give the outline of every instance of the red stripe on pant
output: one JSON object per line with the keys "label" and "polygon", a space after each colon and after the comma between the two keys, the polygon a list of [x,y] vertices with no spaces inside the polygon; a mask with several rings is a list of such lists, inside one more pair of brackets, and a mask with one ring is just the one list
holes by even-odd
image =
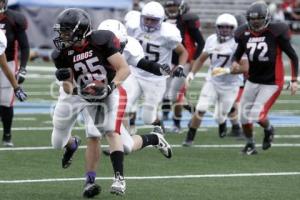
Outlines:
{"label": "red stripe on pant", "polygon": [[115,127],[115,132],[120,134],[120,131],[122,122],[125,112],[127,101],[127,94],[125,89],[120,86],[118,87],[119,95],[119,100],[117,113],[117,117]]}
{"label": "red stripe on pant", "polygon": [[282,86],[278,86],[279,88],[277,90],[265,104],[262,111],[261,112],[259,116],[259,122],[261,122],[265,121],[268,113],[270,109],[275,102],[279,96],[282,90]]}

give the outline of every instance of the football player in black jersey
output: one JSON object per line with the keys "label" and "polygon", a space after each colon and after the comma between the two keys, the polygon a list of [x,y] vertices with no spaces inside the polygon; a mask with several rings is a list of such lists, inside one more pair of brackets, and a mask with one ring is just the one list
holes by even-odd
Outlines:
{"label": "football player in black jersey", "polygon": [[249,61],[248,79],[245,85],[244,91],[241,100],[241,110],[240,117],[244,133],[246,137],[246,145],[242,152],[249,155],[256,154],[255,142],[253,138],[253,121],[258,123],[264,130],[264,136],[262,145],[262,149],[266,150],[270,148],[274,135],[274,128],[268,119],[268,113],[271,107],[279,96],[284,84],[284,69],[282,59],[282,50],[291,59],[291,92],[293,96],[297,92],[298,58],[296,53],[290,42],[290,32],[287,24],[279,22],[270,22],[270,13],[267,5],[262,2],[256,2],[251,5],[247,11],[246,16],[248,23],[238,28],[235,34],[235,39],[238,44],[234,57],[234,62],[231,71],[239,71],[239,66],[237,63],[241,58],[244,53],[246,53]]}
{"label": "football player in black jersey", "polygon": [[[16,74],[17,79],[19,84],[23,83],[25,79],[26,71],[26,66],[29,56],[29,45],[26,33],[27,23],[25,17],[21,13],[7,8],[8,0],[0,0],[0,28],[5,32],[7,39],[7,47],[5,52],[7,59],[8,65],[13,74]],[[0,70],[0,109],[1,119],[4,127],[3,132],[3,144],[6,146],[13,146],[11,135],[11,130],[14,112],[13,113],[14,97],[14,93],[13,89],[10,84],[10,82],[6,79],[4,74]],[[18,53],[20,49],[20,66],[18,63]]]}
{"label": "football player in black jersey", "polygon": [[[183,0],[164,0],[163,4],[167,18],[167,21],[175,24],[180,31],[182,38],[182,43],[188,52],[188,65],[189,67],[185,69],[188,70],[193,63],[196,58],[200,55],[204,46],[204,40],[199,28],[200,28],[200,23],[199,18],[196,14],[189,12],[189,7],[187,3]],[[175,132],[179,132],[181,128],[180,121],[181,123],[181,115],[182,105],[184,101],[184,96],[186,92],[186,88],[184,86],[184,78],[179,78],[175,77],[170,83],[171,87],[168,89],[163,101],[163,105],[162,109],[164,118],[167,119],[168,117],[168,112],[170,109],[170,101],[175,104],[174,108],[173,123],[174,123],[173,130]],[[172,60],[172,64],[178,65],[178,55],[173,51]],[[188,110],[192,110],[189,105],[184,105]]]}
{"label": "football player in black jersey", "polygon": [[[123,168],[124,152],[120,134],[120,128],[126,105],[126,92],[120,85],[130,73],[128,65],[122,56],[119,52],[120,45],[119,41],[112,32],[103,30],[97,31],[91,31],[91,21],[87,13],[81,9],[71,8],[63,11],[58,17],[53,29],[59,35],[53,40],[57,50],[53,54],[54,63],[57,68],[66,68],[70,73],[70,77],[64,80],[62,85],[64,92],[70,95],[59,95],[69,104],[65,105],[59,104],[55,109],[53,120],[52,145],[56,148],[65,148],[65,152],[63,156],[62,163],[63,168],[67,168],[71,164],[71,160],[74,153],[78,148],[80,141],[78,137],[71,136],[71,129],[78,113],[82,111],[86,113],[85,117],[86,129],[90,129],[96,125],[99,131],[87,131],[86,170],[86,181],[83,194],[84,197],[90,198],[98,194],[102,190],[95,182],[96,174],[99,158],[99,148],[101,136],[105,136],[110,146],[110,156],[114,171],[115,178],[111,187],[111,193],[124,195],[126,187],[125,181],[123,175]],[[101,87],[95,90],[94,84],[101,83]],[[88,125],[93,122],[92,126]]]}

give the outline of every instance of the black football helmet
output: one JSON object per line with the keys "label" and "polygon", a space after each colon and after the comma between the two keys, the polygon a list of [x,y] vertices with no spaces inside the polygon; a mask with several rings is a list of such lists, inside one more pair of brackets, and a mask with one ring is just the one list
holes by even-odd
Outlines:
{"label": "black football helmet", "polygon": [[251,4],[246,13],[247,22],[248,22],[249,29],[255,32],[260,32],[266,28],[270,22],[271,18],[270,12],[268,7],[266,3],[262,2],[256,2],[252,4]]}
{"label": "black football helmet", "polygon": [[185,13],[189,10],[189,8],[187,4],[184,0],[165,0],[163,3],[164,9],[165,7],[165,12],[168,18],[173,19],[171,18],[176,18],[176,17]]}
{"label": "black football helmet", "polygon": [[6,11],[7,9],[8,0],[0,0],[0,13],[2,13]]}
{"label": "black football helmet", "polygon": [[89,16],[84,10],[75,8],[70,8],[61,12],[57,18],[56,23],[55,23],[53,28],[55,32],[57,32],[58,36],[53,39],[53,41],[57,49],[60,50],[67,48],[71,46],[75,43],[82,40],[88,36],[91,32],[91,21]]}

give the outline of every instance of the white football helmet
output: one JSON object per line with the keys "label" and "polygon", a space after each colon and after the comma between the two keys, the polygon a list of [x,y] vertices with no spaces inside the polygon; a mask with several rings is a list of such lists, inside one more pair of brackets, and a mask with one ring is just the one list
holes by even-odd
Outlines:
{"label": "white football helmet", "polygon": [[152,32],[160,29],[162,23],[165,17],[165,14],[163,6],[159,3],[154,1],[151,1],[144,6],[141,13],[140,24],[142,29],[147,32]]}
{"label": "white football helmet", "polygon": [[140,20],[140,18],[141,12],[134,10],[130,10],[132,11],[127,12],[125,16],[124,17],[124,23],[125,27],[130,27],[129,23],[130,24],[137,24],[135,23],[139,24]]}
{"label": "white football helmet", "polygon": [[127,35],[127,31],[125,27],[120,21],[112,19],[107,19],[100,23],[99,27],[98,25],[98,30],[108,30],[114,33],[117,38],[119,39],[121,46],[121,50],[122,52],[128,42]]}
{"label": "white football helmet", "polygon": [[237,27],[237,22],[236,18],[232,15],[227,13],[219,15],[216,21],[216,31],[218,38],[219,42],[224,42],[232,38]]}

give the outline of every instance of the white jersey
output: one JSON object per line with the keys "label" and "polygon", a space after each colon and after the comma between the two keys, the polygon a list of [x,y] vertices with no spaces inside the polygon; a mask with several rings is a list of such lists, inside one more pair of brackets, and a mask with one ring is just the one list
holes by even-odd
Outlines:
{"label": "white jersey", "polygon": [[0,55],[1,55],[5,52],[7,45],[7,39],[3,31],[0,29]]}
{"label": "white jersey", "polygon": [[239,75],[228,74],[220,76],[212,77],[211,74],[212,69],[218,67],[231,68],[232,62],[232,57],[237,47],[237,43],[235,42],[234,38],[232,38],[225,42],[221,43],[219,42],[216,34],[213,34],[206,39],[205,45],[203,51],[210,55],[210,65],[206,79],[208,81],[212,81],[215,85],[220,86],[230,86],[234,85],[237,86],[241,86],[243,83],[243,77],[240,73]]}
{"label": "white jersey", "polygon": [[[160,29],[156,31],[152,32],[146,32],[141,29],[140,25],[133,27],[129,27],[128,33],[132,34],[131,36],[137,39],[141,44],[144,50],[145,58],[151,61],[157,62],[160,64],[167,64],[171,67],[172,50],[174,49],[181,43],[182,39],[180,32],[176,26],[167,22],[163,22]],[[141,70],[137,69],[137,76],[141,78],[149,78],[157,80],[164,80],[167,78],[164,76],[158,76],[148,72]]]}
{"label": "white jersey", "polygon": [[136,75],[135,70],[136,72],[138,62],[143,58],[144,58],[144,54],[143,49],[140,43],[134,38],[130,36],[126,36],[128,41],[126,45],[122,54],[129,65],[130,67],[131,72]]}

